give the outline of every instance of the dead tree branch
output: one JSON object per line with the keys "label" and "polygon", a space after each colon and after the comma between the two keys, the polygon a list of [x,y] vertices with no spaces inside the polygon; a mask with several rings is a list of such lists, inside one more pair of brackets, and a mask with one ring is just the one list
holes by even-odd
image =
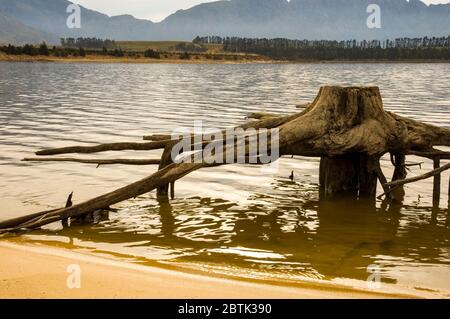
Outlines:
{"label": "dead tree branch", "polygon": [[37,157],[39,158],[25,158],[21,161],[32,162],[71,162],[88,164],[105,165],[158,165],[161,161],[158,159],[88,159],[66,158],[43,158]]}

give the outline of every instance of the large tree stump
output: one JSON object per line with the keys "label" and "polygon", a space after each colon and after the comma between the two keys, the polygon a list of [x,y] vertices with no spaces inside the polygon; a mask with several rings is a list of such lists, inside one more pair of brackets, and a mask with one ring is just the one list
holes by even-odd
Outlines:
{"label": "large tree stump", "polygon": [[[389,185],[379,165],[379,160],[385,153],[398,154],[418,154],[427,157],[430,152],[435,152],[433,146],[450,146],[450,130],[409,119],[384,110],[380,93],[378,87],[347,87],[329,86],[321,88],[315,100],[299,113],[287,116],[260,115],[260,120],[241,125],[241,129],[269,129],[278,128],[279,130],[274,136],[278,136],[279,155],[295,155],[321,158],[320,180],[324,196],[329,199],[344,193],[359,198],[368,196],[373,198],[376,190],[376,175],[380,179],[386,194],[390,193]],[[202,168],[215,166],[213,157],[203,158],[203,162],[195,163],[171,163],[167,158],[169,145],[174,142],[165,134],[148,143],[116,143],[91,146],[77,146],[41,151],[36,155],[51,155],[71,153],[89,153],[125,150],[150,150],[166,148],[159,171],[132,184],[84,202],[65,208],[42,212],[0,223],[0,232],[22,229],[34,229],[50,223],[68,218],[82,216],[156,189],[167,198],[167,186],[192,172]],[[226,158],[226,155],[237,154],[237,150],[242,144],[227,148],[219,154]],[[250,156],[250,147],[245,140],[245,157]],[[275,146],[269,143],[266,147],[271,152]],[[440,169],[442,171],[450,168],[450,163]],[[207,143],[200,143],[204,148]],[[398,170],[398,177],[403,174]],[[401,157],[398,162],[403,163]]]}

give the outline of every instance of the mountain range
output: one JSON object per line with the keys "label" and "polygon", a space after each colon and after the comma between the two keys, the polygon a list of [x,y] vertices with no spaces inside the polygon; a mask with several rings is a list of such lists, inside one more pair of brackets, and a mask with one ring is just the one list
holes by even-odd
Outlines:
{"label": "mountain range", "polygon": [[[69,29],[66,25],[68,14],[65,9],[72,3],[66,0],[0,0],[0,43],[12,43],[37,42],[57,43],[61,37],[94,37],[118,40],[191,40],[197,36],[210,35],[226,36],[304,39],[317,40],[380,39],[400,37],[450,36],[450,4],[432,5],[428,6],[418,0],[239,0],[225,0],[200,4],[186,10],[180,10],[158,23],[147,20],[137,19],[130,15],[110,16],[81,6],[81,29]],[[368,17],[367,8],[369,4],[378,4],[381,9],[381,29],[368,29],[366,22]]]}

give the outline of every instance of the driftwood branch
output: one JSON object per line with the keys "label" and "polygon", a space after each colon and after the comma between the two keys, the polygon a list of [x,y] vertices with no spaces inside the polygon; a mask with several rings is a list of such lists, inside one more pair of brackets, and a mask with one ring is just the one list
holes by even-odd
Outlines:
{"label": "driftwood branch", "polygon": [[445,171],[450,169],[450,163],[431,171],[424,174],[409,178],[401,180],[399,180],[387,183],[385,185],[391,188],[398,187],[407,184],[430,178],[440,174]]}
{"label": "driftwood branch", "polygon": [[450,152],[443,151],[435,149],[431,149],[433,150],[421,151],[410,151],[405,155],[412,155],[426,158],[433,159],[438,156],[441,159],[450,159]]}
{"label": "driftwood branch", "polygon": [[171,135],[165,134],[154,134],[146,136],[145,137],[144,135],[143,140],[154,141],[159,141],[170,140],[172,139]]}
{"label": "driftwood branch", "polygon": [[300,104],[296,105],[296,108],[299,109],[304,109],[308,108],[311,104],[312,103],[306,103],[304,104]]}
{"label": "driftwood branch", "polygon": [[140,143],[113,143],[101,144],[93,146],[77,146],[58,148],[52,149],[48,149],[36,152],[36,155],[40,156],[47,155],[56,155],[74,153],[96,153],[110,151],[135,150],[153,150],[160,149],[164,148],[168,141],[152,141],[154,142]]}
{"label": "driftwood branch", "polygon": [[[260,129],[264,128],[269,129],[275,128],[287,123],[302,115],[304,111],[303,112],[287,116],[278,116],[264,117],[258,120],[249,122],[239,126],[238,126],[233,129],[244,129],[244,130],[253,128],[254,129]],[[144,136],[142,139],[152,141],[164,141],[171,140],[173,136],[166,134],[151,134],[153,135]],[[207,135],[199,135],[191,134],[192,143],[194,143],[194,138],[204,140]],[[226,135],[226,128],[220,132],[224,135]]]}
{"label": "driftwood branch", "polygon": [[136,197],[153,190],[157,187],[173,182],[179,179],[202,166],[202,164],[173,164],[148,177],[124,187],[76,205],[70,207],[33,214],[16,219],[14,224],[12,221],[3,223],[9,225],[8,229],[0,230],[0,232],[14,231],[35,229],[44,225],[54,222],[69,218],[82,216],[98,210],[104,209],[110,206],[125,200]]}
{"label": "driftwood branch", "polygon": [[103,165],[118,165],[116,164],[125,165],[158,165],[161,161],[158,159],[88,159],[66,158],[43,158],[37,157],[39,158],[24,158],[23,161],[32,162],[70,162],[90,164]]}
{"label": "driftwood branch", "polygon": [[250,119],[254,119],[258,120],[265,119],[276,118],[280,117],[279,115],[268,113],[261,112],[257,112],[255,113],[251,113],[247,115],[247,118]]}

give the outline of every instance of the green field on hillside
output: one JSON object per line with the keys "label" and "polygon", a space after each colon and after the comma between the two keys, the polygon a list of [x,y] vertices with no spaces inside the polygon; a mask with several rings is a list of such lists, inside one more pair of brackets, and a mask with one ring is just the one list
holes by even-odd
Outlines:
{"label": "green field on hillside", "polygon": [[[143,52],[150,49],[157,51],[163,51],[167,52],[178,51],[193,51],[189,49],[192,48],[195,50],[201,50],[203,49],[211,53],[217,52],[221,52],[223,47],[222,45],[212,44],[205,44],[199,45],[191,42],[185,41],[118,41],[116,42],[121,49],[126,51]],[[188,49],[179,49],[184,46]]]}

